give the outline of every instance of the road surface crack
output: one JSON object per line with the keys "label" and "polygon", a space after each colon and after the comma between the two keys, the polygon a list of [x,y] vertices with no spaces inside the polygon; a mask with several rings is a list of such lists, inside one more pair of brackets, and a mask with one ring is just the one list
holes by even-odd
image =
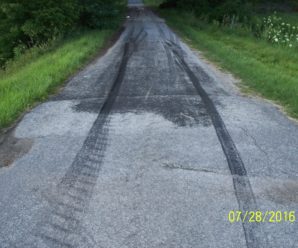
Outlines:
{"label": "road surface crack", "polygon": [[251,138],[251,139],[253,142],[256,148],[257,146],[258,150],[264,154],[265,154],[265,155],[269,160],[269,156],[268,153],[260,146],[262,145],[259,145],[255,137],[251,134],[250,134],[246,128],[240,127],[240,128],[244,133],[247,137]]}
{"label": "road surface crack", "polygon": [[195,168],[188,166],[183,165],[175,163],[164,163],[163,162],[162,167],[166,169],[171,169],[175,170],[176,169],[180,170],[193,171],[197,172],[214,173],[218,173],[218,172],[211,170],[203,168]]}

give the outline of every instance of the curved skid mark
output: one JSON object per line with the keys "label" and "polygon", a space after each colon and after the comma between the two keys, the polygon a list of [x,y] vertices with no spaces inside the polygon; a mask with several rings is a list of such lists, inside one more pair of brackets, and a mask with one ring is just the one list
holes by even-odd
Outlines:
{"label": "curved skid mark", "polygon": [[103,160],[107,144],[107,140],[109,129],[110,113],[117,98],[124,76],[129,58],[135,49],[129,41],[125,43],[122,61],[117,76],[95,122],[94,123],[81,149],[77,155],[74,161],[56,188],[54,201],[50,202],[50,213],[45,222],[38,224],[36,233],[39,238],[50,247],[78,247],[78,242],[82,242],[82,237],[81,233],[85,233],[80,224],[81,217],[84,210],[87,206],[93,192]]}
{"label": "curved skid mark", "polygon": [[[202,99],[209,114],[226,158],[229,166],[230,171],[233,176],[233,183],[235,192],[239,207],[243,212],[257,210],[257,205],[253,191],[243,162],[234,142],[213,102],[201,85],[198,79],[186,62],[182,54],[182,48],[170,41],[166,41],[166,43],[178,60],[184,69]],[[257,223],[253,223],[243,222],[243,227],[247,245],[247,247],[252,248],[261,247],[260,241],[261,226]]]}

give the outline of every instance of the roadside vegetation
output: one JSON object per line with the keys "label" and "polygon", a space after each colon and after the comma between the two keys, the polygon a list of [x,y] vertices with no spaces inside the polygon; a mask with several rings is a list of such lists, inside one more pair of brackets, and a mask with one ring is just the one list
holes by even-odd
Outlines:
{"label": "roadside vegetation", "polygon": [[113,1],[107,0],[66,0],[62,1],[58,0],[32,0],[28,1],[20,0],[0,0],[0,66],[5,67],[5,64],[8,60],[20,55],[28,49],[45,44],[54,39],[60,39],[77,30],[86,28],[93,29],[98,29],[115,28],[118,23],[126,4],[126,0],[117,0]]}
{"label": "roadside vegetation", "polygon": [[62,83],[73,73],[83,65],[89,59],[96,54],[103,45],[106,39],[111,35],[112,31],[108,30],[100,31],[89,31],[63,41],[54,48],[50,49],[39,56],[35,55],[33,51],[29,51],[14,62],[12,62],[7,70],[0,73],[0,128],[5,127],[12,123],[23,111],[29,108],[36,102],[45,100],[49,93],[54,92],[55,88]]}
{"label": "roadside vegetation", "polygon": [[[266,11],[262,12],[254,10],[252,6],[248,6],[247,13],[250,15],[244,15],[236,7],[234,12],[230,12],[232,8],[225,15],[223,10],[214,13],[206,12],[203,14],[192,11],[186,7],[181,8],[178,3],[173,5],[173,0],[170,5],[166,2],[167,5],[162,4],[161,8],[157,10],[178,33],[195,48],[203,51],[206,56],[241,78],[245,86],[261,95],[278,103],[284,106],[288,113],[292,116],[298,118],[298,12],[286,12]],[[153,6],[156,1],[148,0]]]}
{"label": "roadside vegetation", "polygon": [[161,4],[163,3],[163,0],[143,0],[145,5],[148,6],[155,7],[156,8]]}
{"label": "roadside vegetation", "polygon": [[85,1],[77,0],[58,1],[54,0],[33,0],[29,2],[20,0],[10,1],[3,0],[0,4],[0,93],[0,129],[8,126],[18,118],[20,114],[31,107],[37,102],[42,101],[60,85],[72,74],[98,53],[105,43],[118,28],[125,9],[125,0],[111,2],[107,0],[89,0]]}

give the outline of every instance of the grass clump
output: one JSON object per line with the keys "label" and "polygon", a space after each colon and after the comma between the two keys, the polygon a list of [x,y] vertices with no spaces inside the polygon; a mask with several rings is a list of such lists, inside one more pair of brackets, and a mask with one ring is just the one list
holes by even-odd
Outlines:
{"label": "grass clump", "polygon": [[228,26],[223,26],[217,23],[208,23],[203,21],[189,13],[168,9],[159,11],[162,16],[167,20],[168,24],[176,30],[196,48],[205,52],[206,56],[232,72],[241,78],[244,84],[256,92],[267,98],[282,104],[291,116],[298,118],[298,48],[296,45],[292,47],[282,45],[276,42],[270,43],[264,39],[260,39],[254,36],[247,27],[236,28]]}
{"label": "grass clump", "polygon": [[99,31],[89,31],[65,40],[54,46],[45,45],[46,47],[35,48],[31,51],[28,51],[17,59],[9,63],[6,70],[0,71],[0,128],[6,127],[12,123],[21,113],[35,104],[35,103],[46,99],[49,93],[54,92],[55,88],[67,79],[73,73],[91,58],[104,44],[107,38],[112,34],[112,30],[103,30]]}

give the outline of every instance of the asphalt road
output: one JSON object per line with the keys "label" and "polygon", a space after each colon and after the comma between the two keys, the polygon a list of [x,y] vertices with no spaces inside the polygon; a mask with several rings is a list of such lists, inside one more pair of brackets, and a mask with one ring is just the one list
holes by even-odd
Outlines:
{"label": "asphalt road", "polygon": [[130,1],[131,6],[125,29],[117,42],[108,52],[71,79],[63,91],[49,101],[38,106],[25,116],[16,128],[12,136],[8,137],[2,146],[7,157],[11,156],[11,166],[0,168],[0,247],[60,247],[147,248],[242,247],[298,247],[298,222],[268,223],[268,219],[261,223],[238,222],[230,223],[227,216],[231,210],[252,211],[298,211],[298,126],[281,113],[275,106],[260,99],[245,96],[240,93],[232,76],[219,71],[186,46],[166,25],[164,21],[142,7],[141,1]]}

